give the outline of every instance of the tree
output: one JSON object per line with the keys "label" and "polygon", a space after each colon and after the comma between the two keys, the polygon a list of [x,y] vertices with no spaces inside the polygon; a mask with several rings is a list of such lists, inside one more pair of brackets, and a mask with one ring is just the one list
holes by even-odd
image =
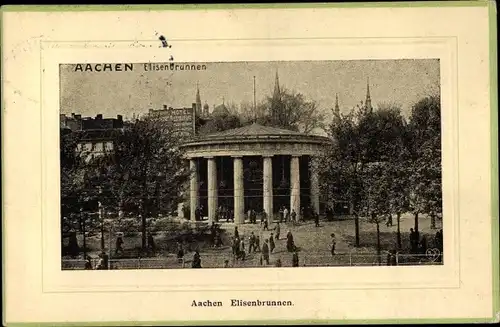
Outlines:
{"label": "tree", "polygon": [[232,113],[229,111],[218,114],[214,114],[209,121],[200,128],[199,133],[202,134],[207,134],[219,132],[235,128],[241,127],[242,125],[240,117],[236,113]]}
{"label": "tree", "polygon": [[129,212],[138,214],[141,220],[142,248],[146,248],[146,218],[156,213],[163,212],[171,213],[173,207],[180,201],[179,197],[185,184],[189,178],[189,169],[183,161],[182,152],[178,146],[178,138],[170,123],[151,117],[147,117],[138,120],[122,133],[117,139],[113,155],[113,163],[107,173],[108,179],[113,182],[109,184],[110,193],[114,195],[115,204],[120,197],[124,200],[123,205],[127,207]]}
{"label": "tree", "polygon": [[293,91],[282,89],[279,96],[276,94],[271,97],[266,97],[265,106],[269,108],[269,116],[267,120],[263,119],[266,125],[297,131],[304,133],[310,133],[317,129],[324,129],[326,116],[325,113],[320,111],[318,104],[314,101],[309,101],[300,93]]}
{"label": "tree", "polygon": [[437,96],[430,96],[420,100],[413,106],[410,118],[409,133],[406,142],[408,144],[411,172],[409,179],[411,205],[415,218],[415,230],[418,231],[418,217],[420,213],[428,214],[431,218],[431,227],[435,229],[435,223],[436,215],[442,211],[441,153],[441,132],[440,109],[440,98]]}
{"label": "tree", "polygon": [[[365,169],[374,165],[382,165],[386,175],[379,175],[386,179],[394,176],[390,174],[402,175],[404,166],[402,152],[404,148],[402,138],[406,129],[406,125],[398,107],[382,108],[372,112],[368,112],[360,105],[347,114],[334,113],[334,118],[330,127],[329,134],[334,142],[323,163],[322,172],[322,182],[327,185],[325,192],[336,193],[336,197],[343,197],[349,199],[355,224],[356,246],[359,246],[359,219],[361,214],[367,214],[370,218],[372,214],[365,211],[366,202],[366,188],[372,181],[367,182]],[[386,192],[398,193],[402,186],[397,183],[387,183]],[[386,202],[387,209],[391,203]]]}
{"label": "tree", "polygon": [[390,171],[385,163],[372,163],[367,165],[366,169],[363,172],[363,185],[362,210],[363,214],[367,216],[370,223],[376,224],[377,238],[377,251],[378,263],[381,264],[380,224],[390,212],[390,189],[393,181]]}
{"label": "tree", "polygon": [[85,256],[87,247],[86,244],[86,236],[87,232],[93,230],[99,224],[98,217],[95,213],[96,205],[99,200],[97,192],[96,176],[100,165],[99,160],[94,159],[88,160],[89,151],[77,148],[82,139],[82,133],[72,131],[65,129],[61,129],[60,138],[61,206],[61,228],[62,236],[69,233],[69,247],[70,253],[73,257],[81,250],[77,241],[76,231],[79,230],[83,236],[83,251]]}
{"label": "tree", "polygon": [[351,213],[354,217],[355,227],[355,242],[356,246],[360,246],[359,229],[359,216],[358,214],[362,189],[360,177],[364,166],[361,160],[361,146],[357,120],[354,111],[348,114],[340,114],[334,118],[328,132],[333,141],[332,146],[326,153],[324,160],[320,160],[320,174],[321,186],[324,192],[335,198],[341,198],[348,199],[351,207]]}

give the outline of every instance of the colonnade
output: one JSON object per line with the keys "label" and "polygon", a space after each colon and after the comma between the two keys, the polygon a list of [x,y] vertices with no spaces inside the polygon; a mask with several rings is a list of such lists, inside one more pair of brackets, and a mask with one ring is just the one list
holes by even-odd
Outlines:
{"label": "colonnade", "polygon": [[[244,182],[243,178],[244,174],[243,156],[232,156],[233,164],[234,196],[234,215],[235,223],[240,224],[244,223],[245,219],[244,206]],[[207,161],[207,180],[208,202],[208,222],[215,221],[216,212],[218,205],[218,197],[217,168],[216,157],[211,156],[209,157],[204,157]],[[273,204],[273,168],[272,155],[263,155],[263,209],[267,213],[268,217],[272,217],[274,211]],[[299,162],[300,156],[296,155],[291,155],[290,170],[290,213],[292,209],[298,214],[300,213],[300,167]],[[191,176],[190,181],[190,216],[193,221],[196,216],[196,210],[199,206],[200,202],[199,197],[199,165],[198,158],[190,158],[190,165]],[[319,183],[317,171],[317,163],[315,158],[311,156],[310,173],[310,189],[311,207],[317,213],[319,213]]]}

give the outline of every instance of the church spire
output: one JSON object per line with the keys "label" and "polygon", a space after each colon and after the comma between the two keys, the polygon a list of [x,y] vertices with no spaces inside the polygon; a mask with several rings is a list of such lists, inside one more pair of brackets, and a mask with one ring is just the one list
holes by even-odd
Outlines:
{"label": "church spire", "polygon": [[279,99],[281,95],[280,87],[279,84],[279,80],[278,71],[276,71],[275,81],[274,92],[274,97],[277,99]]}
{"label": "church spire", "polygon": [[372,112],[373,108],[372,108],[370,92],[369,83],[369,76],[367,79],[367,91],[365,103],[365,110],[368,112]]}
{"label": "church spire", "polygon": [[274,89],[271,106],[270,111],[271,117],[273,121],[277,124],[281,124],[281,115],[283,114],[282,110],[281,93],[279,82],[279,80],[278,71],[276,70],[275,82]]}
{"label": "church spire", "polygon": [[196,101],[196,113],[198,116],[201,115],[201,108],[202,110],[201,99],[199,89],[199,84],[197,83]]}
{"label": "church spire", "polygon": [[334,112],[337,116],[338,115],[340,114],[340,110],[338,100],[338,95],[336,92],[336,96],[335,107]]}

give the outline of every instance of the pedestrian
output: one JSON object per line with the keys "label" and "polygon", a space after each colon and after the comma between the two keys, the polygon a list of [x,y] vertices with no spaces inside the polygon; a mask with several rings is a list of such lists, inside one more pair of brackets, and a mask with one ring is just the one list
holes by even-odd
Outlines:
{"label": "pedestrian", "polygon": [[261,252],[260,241],[260,237],[258,234],[255,239],[255,244],[254,248],[256,253],[257,251],[258,249],[258,252]]}
{"label": "pedestrian", "polygon": [[212,221],[212,223],[210,227],[210,231],[211,239],[210,237],[211,244],[214,248],[215,246],[215,241],[217,226],[216,227],[215,222]]}
{"label": "pedestrian", "polygon": [[197,249],[193,257],[192,268],[202,268],[201,265],[201,258],[199,253]]}
{"label": "pedestrian", "polygon": [[119,251],[120,252],[123,254],[124,251],[123,250],[122,246],[124,242],[121,235],[119,235],[116,240],[116,244],[115,255],[117,255]]}
{"label": "pedestrian", "polygon": [[294,244],[293,235],[290,230],[287,233],[287,245],[286,245],[288,253],[289,252],[293,252],[295,247]]}
{"label": "pedestrian", "polygon": [[250,208],[247,213],[247,216],[250,223],[254,223],[253,222],[252,210]]}
{"label": "pedestrian", "polygon": [[280,218],[279,220],[280,224],[282,221],[283,223],[284,213],[283,207],[280,207],[279,214]]}
{"label": "pedestrian", "polygon": [[244,261],[246,256],[245,248],[244,239],[243,237],[240,241],[239,245],[238,254],[237,258],[242,259],[240,260]]}
{"label": "pedestrian", "polygon": [[87,270],[91,270],[93,269],[92,266],[91,260],[90,256],[86,256],[85,268],[83,269]]}
{"label": "pedestrian", "polygon": [[237,257],[239,249],[239,238],[235,237],[233,238],[233,242],[232,249],[233,255]]}
{"label": "pedestrian", "polygon": [[304,207],[300,207],[302,208],[300,210],[299,221],[304,221],[304,216],[305,212]]}
{"label": "pedestrian", "polygon": [[332,256],[335,255],[336,238],[334,233],[332,233],[331,236],[331,252]]}
{"label": "pedestrian", "polygon": [[292,261],[292,267],[299,267],[299,259],[297,251],[295,251],[293,252]]}
{"label": "pedestrian", "polygon": [[442,230],[440,230],[436,232],[435,237],[435,247],[441,251],[442,251]]}
{"label": "pedestrian", "polygon": [[397,252],[396,250],[392,250],[391,265],[396,266],[397,264]]}
{"label": "pedestrian", "polygon": [[312,215],[314,216],[315,226],[315,227],[319,227],[320,226],[319,223],[319,214],[314,211],[313,211]]}
{"label": "pedestrian", "polygon": [[269,239],[270,249],[270,253],[273,253],[273,251],[275,248],[275,244],[274,240],[273,233],[271,233]]}
{"label": "pedestrian", "polygon": [[287,208],[285,207],[284,206],[283,213],[285,223],[288,222],[289,218],[289,212]]}
{"label": "pedestrian", "polygon": [[257,220],[257,216],[255,210],[252,209],[251,212],[251,217],[253,224],[254,224],[258,223],[256,222]]}
{"label": "pedestrian", "polygon": [[422,238],[420,242],[420,250],[421,254],[426,254],[427,248],[427,239],[425,235],[423,236],[422,237]]}
{"label": "pedestrian", "polygon": [[216,230],[215,239],[215,245],[216,247],[220,247],[224,244],[222,244],[222,240],[221,235],[219,229]]}
{"label": "pedestrian", "polygon": [[224,268],[229,268],[229,260],[226,259],[224,262]]}
{"label": "pedestrian", "polygon": [[388,214],[386,225],[388,228],[389,226],[392,227],[393,225],[392,215],[390,214]]}
{"label": "pedestrian", "polygon": [[184,255],[184,251],[182,243],[178,241],[177,244],[177,259],[179,263],[182,263],[183,261]]}
{"label": "pedestrian", "polygon": [[410,228],[410,236],[409,234],[411,249],[411,253],[415,254],[418,250],[418,244],[419,240],[417,235],[416,232],[414,232],[413,228]]}
{"label": "pedestrian", "polygon": [[239,238],[239,233],[238,228],[239,227],[235,226],[234,235],[235,238]]}
{"label": "pedestrian", "polygon": [[256,239],[254,233],[255,232],[251,232],[251,235],[249,237],[249,249],[248,253],[250,254],[252,251],[253,249],[255,253],[255,245]]}
{"label": "pedestrian", "polygon": [[262,247],[262,258],[266,263],[266,265],[269,265],[269,251],[268,240],[266,239]]}
{"label": "pedestrian", "polygon": [[266,211],[264,211],[262,212],[261,223],[261,227],[263,224],[263,230],[269,230],[268,227],[268,217]]}
{"label": "pedestrian", "polygon": [[276,233],[276,237],[275,235],[276,240],[279,240],[280,234],[280,222],[278,222],[275,227],[274,229]]}
{"label": "pedestrian", "polygon": [[388,262],[386,262],[387,266],[391,266],[392,264],[392,255],[391,251],[388,251],[387,253],[387,257],[386,261]]}
{"label": "pedestrian", "polygon": [[290,215],[290,219],[291,217],[290,221],[293,223],[297,222],[296,221],[297,215],[294,209],[292,209]]}
{"label": "pedestrian", "polygon": [[151,232],[148,232],[148,239],[147,237],[148,249],[149,247],[154,254],[156,252],[156,248],[153,236],[152,236]]}
{"label": "pedestrian", "polygon": [[275,267],[282,267],[282,263],[280,258],[279,257],[276,261]]}
{"label": "pedestrian", "polygon": [[96,267],[97,270],[107,270],[108,268],[108,256],[105,252],[101,252],[101,253],[99,256],[100,259],[97,266]]}

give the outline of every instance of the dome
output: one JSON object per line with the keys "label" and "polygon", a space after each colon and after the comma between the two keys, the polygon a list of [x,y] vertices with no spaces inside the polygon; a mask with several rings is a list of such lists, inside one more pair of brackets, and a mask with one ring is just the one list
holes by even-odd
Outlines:
{"label": "dome", "polygon": [[209,108],[209,106],[206,102],[203,107],[203,109],[208,110]]}
{"label": "dome", "polygon": [[223,104],[220,105],[215,107],[212,113],[214,115],[225,115],[229,114],[229,111],[227,107]]}

